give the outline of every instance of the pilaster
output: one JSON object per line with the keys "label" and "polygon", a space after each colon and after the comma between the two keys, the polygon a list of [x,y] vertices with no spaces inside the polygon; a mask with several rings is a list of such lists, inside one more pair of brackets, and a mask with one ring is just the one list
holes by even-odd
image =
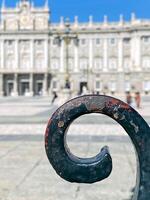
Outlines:
{"label": "pilaster", "polygon": [[34,41],[32,38],[30,41],[30,64],[32,71],[34,68]]}
{"label": "pilaster", "polygon": [[43,96],[47,96],[47,91],[48,93],[47,89],[48,91],[48,83],[47,85],[48,81],[48,74],[46,73],[44,74],[43,85]]}
{"label": "pilaster", "polygon": [[18,76],[16,72],[14,75],[14,87],[13,96],[18,96]]}
{"label": "pilaster", "polygon": [[15,65],[18,70],[19,67],[19,47],[18,49],[19,41],[17,39],[15,42]]}
{"label": "pilaster", "polygon": [[0,96],[3,96],[4,93],[3,88],[3,74],[0,74]]}
{"label": "pilaster", "polygon": [[78,51],[78,47],[79,46],[75,45],[74,50],[74,66],[75,64],[74,72],[78,72],[79,70],[79,66],[78,62],[79,64]]}
{"label": "pilaster", "polygon": [[106,37],[104,40],[104,68],[103,69],[105,70],[103,70],[105,73],[108,69],[108,40]]}
{"label": "pilaster", "polygon": [[49,65],[48,58],[49,53],[48,48],[49,50],[48,45],[48,39],[47,39],[44,41],[45,43],[44,47],[45,46],[44,50],[45,49],[44,51],[45,53],[44,57],[45,61],[45,69],[48,70],[48,63]]}
{"label": "pilaster", "polygon": [[89,66],[88,66],[90,70],[93,68],[93,40],[91,37],[89,40]]}
{"label": "pilaster", "polygon": [[121,72],[123,71],[123,40],[121,37],[118,42],[118,71]]}
{"label": "pilaster", "polygon": [[3,70],[4,66],[4,40],[1,40],[1,67]]}
{"label": "pilaster", "polygon": [[34,74],[30,73],[30,77],[29,88],[30,96],[33,96],[34,92],[33,91],[33,75]]}
{"label": "pilaster", "polygon": [[65,68],[64,63],[64,40],[61,41],[60,54],[60,72],[62,72],[62,74],[65,70],[64,66]]}

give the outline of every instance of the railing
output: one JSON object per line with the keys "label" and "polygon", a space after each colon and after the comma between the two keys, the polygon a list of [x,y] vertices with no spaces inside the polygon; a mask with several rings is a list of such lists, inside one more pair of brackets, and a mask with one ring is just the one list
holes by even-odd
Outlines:
{"label": "railing", "polygon": [[57,173],[60,176],[64,179],[70,182],[85,183],[92,183],[103,180],[109,176],[112,170],[112,161],[111,156],[109,152],[108,147],[104,146],[99,154],[92,158],[79,158],[70,153],[69,149],[67,147],[65,138],[68,128],[73,121],[74,120],[83,114],[98,113],[106,115],[110,117],[119,123],[125,130],[128,134],[132,141],[136,151],[137,159],[137,176],[136,185],[132,199],[133,200],[150,200],[150,129],[148,125],[142,117],[131,107],[127,104],[117,99],[110,97],[106,96],[94,95],[86,95],[71,100],[66,103],[57,110],[53,115],[49,121],[46,131],[45,140],[45,146],[47,155],[50,162]]}

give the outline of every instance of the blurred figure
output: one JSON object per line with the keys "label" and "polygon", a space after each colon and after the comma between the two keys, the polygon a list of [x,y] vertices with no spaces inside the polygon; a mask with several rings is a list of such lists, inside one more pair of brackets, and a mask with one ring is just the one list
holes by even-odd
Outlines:
{"label": "blurred figure", "polygon": [[53,96],[51,104],[52,102],[52,105],[58,96],[56,92],[54,90],[53,92]]}
{"label": "blurred figure", "polygon": [[139,108],[140,108],[141,104],[141,97],[140,92],[136,92],[135,95],[135,99],[136,107]]}
{"label": "blurred figure", "polygon": [[130,106],[132,102],[132,97],[130,93],[131,92],[126,92],[126,101]]}

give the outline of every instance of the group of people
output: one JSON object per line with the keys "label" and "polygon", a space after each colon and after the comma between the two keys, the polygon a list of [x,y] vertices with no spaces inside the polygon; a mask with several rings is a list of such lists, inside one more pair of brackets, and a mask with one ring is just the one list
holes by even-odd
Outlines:
{"label": "group of people", "polygon": [[130,92],[127,92],[126,95],[126,101],[129,105],[134,106],[134,105],[138,108],[142,107],[141,106],[141,97],[140,92],[137,92],[133,95],[132,96]]}
{"label": "group of people", "polygon": [[[134,105],[138,108],[142,107],[141,106],[141,97],[140,92],[136,92],[134,95],[129,92],[126,92],[126,101],[129,105],[134,106]],[[53,90],[53,95],[51,103],[53,104],[58,97],[57,93],[54,91]]]}

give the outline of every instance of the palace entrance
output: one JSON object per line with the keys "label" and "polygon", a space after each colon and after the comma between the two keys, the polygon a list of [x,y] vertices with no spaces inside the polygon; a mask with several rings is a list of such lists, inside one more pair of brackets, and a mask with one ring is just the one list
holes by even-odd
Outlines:
{"label": "palace entrance", "polygon": [[20,84],[19,85],[19,95],[24,96],[28,96],[29,92],[29,81],[27,80],[21,80]]}
{"label": "palace entrance", "polygon": [[85,90],[89,89],[87,87],[87,82],[80,82],[80,93],[81,95],[84,91]]}
{"label": "palace entrance", "polygon": [[35,95],[42,95],[43,89],[43,81],[39,81],[41,80],[37,81],[36,80],[35,91]]}
{"label": "palace entrance", "polygon": [[6,96],[11,96],[14,88],[14,85],[13,81],[9,80],[8,80],[6,84]]}

